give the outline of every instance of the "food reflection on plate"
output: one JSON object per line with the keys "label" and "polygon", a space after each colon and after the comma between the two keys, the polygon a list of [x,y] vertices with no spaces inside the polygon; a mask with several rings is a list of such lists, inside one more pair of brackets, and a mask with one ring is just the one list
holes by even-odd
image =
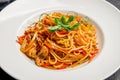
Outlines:
{"label": "food reflection on plate", "polygon": [[41,15],[38,21],[37,21],[33,24],[29,26],[28,27],[24,32],[22,35],[18,36],[17,44],[18,42],[20,46],[20,51],[30,58],[34,60],[37,66],[43,67],[46,68],[58,70],[62,69],[71,68],[75,67],[83,63],[87,62],[91,62],[96,55],[97,55],[99,51],[98,44],[96,36],[96,30],[95,26],[83,17],[84,16],[79,15],[66,13],[60,12],[54,12],[50,13],[45,13]]}

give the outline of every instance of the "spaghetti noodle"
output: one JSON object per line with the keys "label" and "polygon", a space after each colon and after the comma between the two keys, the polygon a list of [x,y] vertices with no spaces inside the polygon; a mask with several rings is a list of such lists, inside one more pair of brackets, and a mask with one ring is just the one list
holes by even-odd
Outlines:
{"label": "spaghetti noodle", "polygon": [[37,21],[34,25],[32,25],[26,30],[25,31],[23,35],[19,36],[17,41],[20,45],[20,51],[22,52],[30,58],[34,60],[37,66],[39,66],[51,69],[60,69],[71,68],[76,66],[85,62],[91,62],[93,58],[97,55],[99,50],[97,46],[96,34],[96,30],[93,24],[90,23],[81,16],[80,15],[76,15],[66,14],[59,12],[53,12],[55,13],[47,14],[43,15],[43,17]]}

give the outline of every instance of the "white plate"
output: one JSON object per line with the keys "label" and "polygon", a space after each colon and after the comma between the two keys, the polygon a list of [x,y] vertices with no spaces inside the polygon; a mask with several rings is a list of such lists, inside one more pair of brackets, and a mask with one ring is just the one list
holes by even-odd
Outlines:
{"label": "white plate", "polygon": [[46,4],[46,1],[42,0],[34,0],[36,1],[32,0],[17,0],[15,1],[3,9],[0,13],[1,20],[2,19],[3,19],[13,16],[26,13],[33,11],[35,11],[41,8],[42,9],[43,8],[47,8],[59,6],[64,6],[68,5],[60,2],[62,1],[58,0],[49,0]]}
{"label": "white plate", "polygon": [[[18,29],[21,24],[25,19],[31,15],[40,11],[48,10],[47,8],[45,9],[38,9],[26,12],[13,17],[10,17],[5,19],[0,22],[1,29],[0,30],[0,37],[1,35],[0,46],[1,51],[0,54],[0,66],[11,75],[18,79],[23,80],[40,80],[38,79],[46,80],[50,79],[51,80],[79,80],[77,79],[86,80],[99,80],[104,79],[116,71],[120,66],[120,53],[119,49],[120,42],[119,44],[120,38],[119,33],[120,27],[120,22],[119,24],[120,18],[120,14],[117,9],[114,8],[109,5],[103,1],[93,0],[80,0],[82,1],[76,0],[72,0],[68,2],[67,0],[56,0],[56,2],[64,5],[70,7],[76,11],[76,10],[81,13],[86,15],[93,19],[94,21],[100,25],[100,29],[101,28],[105,38],[104,43],[103,49],[99,56],[89,64],[83,67],[72,70],[61,71],[57,71],[42,69],[38,67],[36,67],[36,65],[31,64],[25,57],[25,56],[20,53],[16,46],[16,42],[15,42]],[[32,1],[35,3],[36,3],[36,1]],[[59,5],[59,7],[61,6],[63,5]],[[44,2],[43,4],[46,2],[42,1]],[[52,1],[51,2],[53,5]]]}

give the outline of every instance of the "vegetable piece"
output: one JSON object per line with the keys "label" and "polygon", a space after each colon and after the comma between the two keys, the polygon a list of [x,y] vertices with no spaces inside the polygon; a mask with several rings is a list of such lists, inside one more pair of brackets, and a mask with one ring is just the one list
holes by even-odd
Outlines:
{"label": "vegetable piece", "polygon": [[54,32],[58,30],[65,29],[66,31],[70,31],[78,28],[80,24],[81,23],[77,23],[73,25],[69,25],[68,23],[72,22],[74,20],[74,16],[70,16],[67,22],[64,16],[62,16],[61,19],[55,18],[55,20],[54,20],[56,24],[56,26],[52,26],[48,27],[48,29],[50,32]]}
{"label": "vegetable piece", "polygon": [[41,66],[46,67],[52,65],[48,62],[46,63],[45,63]]}
{"label": "vegetable piece", "polygon": [[68,23],[72,22],[74,20],[74,16],[70,16],[67,22]]}
{"label": "vegetable piece", "polygon": [[62,16],[61,19],[62,24],[66,24],[67,25],[68,24],[64,16]]}
{"label": "vegetable piece", "polygon": [[69,30],[73,30],[78,28],[80,24],[81,23],[77,23],[69,28],[71,29]]}
{"label": "vegetable piece", "polygon": [[61,23],[61,22],[58,18],[54,18],[56,19],[54,20],[57,25],[60,25]]}
{"label": "vegetable piece", "polygon": [[62,26],[58,25],[53,27],[48,27],[48,29],[50,32],[54,32],[61,29],[61,27]]}
{"label": "vegetable piece", "polygon": [[68,32],[64,30],[57,32],[60,34],[68,34]]}

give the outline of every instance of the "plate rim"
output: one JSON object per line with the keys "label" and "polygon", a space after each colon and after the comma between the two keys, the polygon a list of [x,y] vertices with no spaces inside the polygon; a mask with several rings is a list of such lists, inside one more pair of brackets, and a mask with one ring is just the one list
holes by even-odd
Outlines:
{"label": "plate rim", "polygon": [[[108,3],[106,4],[112,6],[110,7],[116,9],[119,13],[120,15],[120,10],[112,4],[107,1],[103,0],[101,1],[104,1],[106,3]],[[120,65],[116,70],[112,71],[107,77],[106,75],[106,78],[110,76],[117,71],[120,67]],[[4,68],[3,69],[1,65],[1,68],[7,73],[13,77],[14,77],[14,76],[7,72],[6,71]],[[6,8],[9,7],[9,6],[14,4],[14,1],[13,3],[6,7]],[[12,17],[14,17],[13,15]],[[19,1],[20,0],[18,0],[18,1]],[[16,2],[16,1],[15,0],[15,2]],[[4,9],[3,8],[3,10],[4,10]],[[16,77],[15,76],[15,78],[16,78]]]}

